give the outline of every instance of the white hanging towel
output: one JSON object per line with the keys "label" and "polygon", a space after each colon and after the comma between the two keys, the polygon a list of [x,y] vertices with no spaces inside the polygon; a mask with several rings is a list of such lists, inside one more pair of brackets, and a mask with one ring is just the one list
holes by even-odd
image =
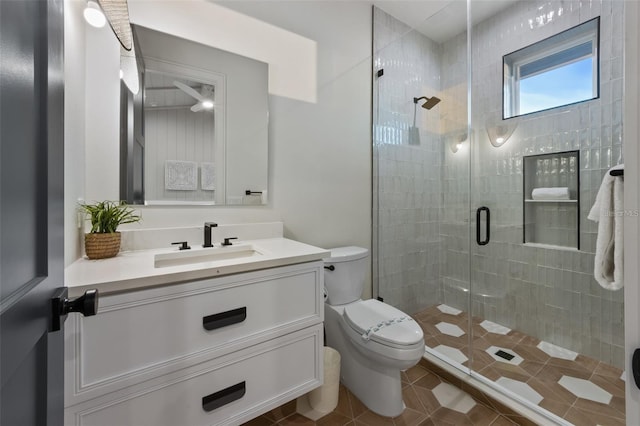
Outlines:
{"label": "white hanging towel", "polygon": [[595,279],[604,289],[617,290],[623,287],[623,223],[624,217],[623,190],[624,180],[620,177],[611,176],[610,171],[618,169],[624,169],[624,165],[622,164],[614,167],[606,173],[603,179],[594,204],[588,215],[588,219],[598,222],[598,233],[596,243],[594,274]]}

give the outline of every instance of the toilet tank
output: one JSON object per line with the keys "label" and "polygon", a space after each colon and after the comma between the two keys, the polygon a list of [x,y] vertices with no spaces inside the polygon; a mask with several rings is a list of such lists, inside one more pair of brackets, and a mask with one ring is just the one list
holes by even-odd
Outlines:
{"label": "toilet tank", "polygon": [[351,246],[330,249],[331,253],[331,257],[323,259],[325,264],[324,284],[327,294],[327,298],[326,302],[331,305],[340,305],[349,303],[358,300],[361,296],[366,275],[367,265],[368,250],[365,248]]}

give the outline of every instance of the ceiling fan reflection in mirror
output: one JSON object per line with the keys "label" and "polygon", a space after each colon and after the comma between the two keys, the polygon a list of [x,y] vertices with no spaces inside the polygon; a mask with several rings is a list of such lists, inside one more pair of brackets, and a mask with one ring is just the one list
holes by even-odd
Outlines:
{"label": "ceiling fan reflection in mirror", "polygon": [[190,107],[191,111],[196,112],[204,110],[212,110],[215,106],[213,99],[214,99],[214,88],[212,85],[202,84],[199,92],[191,86],[174,79],[173,84],[181,90],[198,101],[198,102]]}
{"label": "ceiling fan reflection in mirror", "polygon": [[186,78],[180,78],[152,70],[146,70],[144,81],[144,108],[148,110],[177,110],[188,109],[193,112],[198,113],[212,113],[214,109],[218,107],[216,103],[216,88],[215,84],[207,83]]}

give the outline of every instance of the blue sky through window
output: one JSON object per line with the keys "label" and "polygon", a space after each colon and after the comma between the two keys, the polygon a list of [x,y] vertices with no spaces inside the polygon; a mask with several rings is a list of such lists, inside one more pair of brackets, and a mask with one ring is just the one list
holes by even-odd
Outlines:
{"label": "blue sky through window", "polygon": [[596,95],[593,91],[593,57],[584,59],[531,77],[520,80],[520,103],[519,114],[525,114],[594,98]]}

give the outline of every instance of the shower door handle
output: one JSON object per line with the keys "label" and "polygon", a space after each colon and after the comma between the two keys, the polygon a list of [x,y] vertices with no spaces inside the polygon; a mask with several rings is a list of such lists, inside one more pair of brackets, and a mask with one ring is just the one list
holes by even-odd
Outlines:
{"label": "shower door handle", "polygon": [[[478,208],[476,212],[476,241],[478,245],[487,245],[490,240],[490,211],[488,207],[484,206]],[[481,240],[480,220],[482,211],[486,211],[486,230],[485,239]]]}
{"label": "shower door handle", "polygon": [[636,348],[634,352],[632,358],[632,373],[635,383],[638,388],[640,388],[640,348]]}

